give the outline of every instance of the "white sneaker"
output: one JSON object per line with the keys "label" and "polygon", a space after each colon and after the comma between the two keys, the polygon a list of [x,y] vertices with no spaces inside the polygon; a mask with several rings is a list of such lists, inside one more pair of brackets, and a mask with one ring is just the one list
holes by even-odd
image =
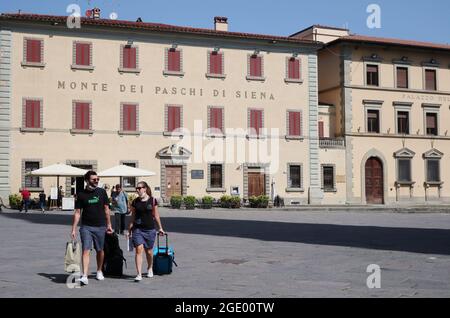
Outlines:
{"label": "white sneaker", "polygon": [[140,274],[136,276],[134,280],[136,282],[140,282],[142,279],[142,275]]}
{"label": "white sneaker", "polygon": [[146,274],[147,278],[152,278],[154,276],[153,273],[152,269],[149,269],[147,275]]}
{"label": "white sneaker", "polygon": [[88,277],[86,276],[82,276],[79,280],[79,282],[83,285],[88,285]]}
{"label": "white sneaker", "polygon": [[96,279],[100,281],[103,281],[105,279],[103,273],[100,271],[98,271],[96,275]]}

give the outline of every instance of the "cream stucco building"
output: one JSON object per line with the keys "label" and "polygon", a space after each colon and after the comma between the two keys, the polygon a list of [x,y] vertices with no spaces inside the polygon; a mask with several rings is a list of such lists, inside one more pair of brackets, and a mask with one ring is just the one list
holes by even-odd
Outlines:
{"label": "cream stucco building", "polygon": [[[144,179],[150,183],[156,196],[167,202],[172,195],[214,196],[237,195],[245,200],[254,195],[282,196],[286,205],[327,204],[362,204],[439,203],[450,201],[450,175],[445,163],[450,150],[450,137],[447,130],[450,117],[450,47],[445,45],[366,37],[351,35],[349,30],[316,25],[287,37],[229,32],[227,18],[215,17],[213,29],[199,29],[151,23],[82,18],[79,27],[69,28],[65,17],[24,14],[2,14],[0,19],[0,193],[3,199],[25,186],[36,194],[55,185],[55,179],[28,177],[29,171],[59,162],[87,169],[103,170],[122,163],[154,171],[157,176]],[[67,178],[64,183],[67,196],[84,186],[80,178]],[[101,180],[110,185],[121,182],[131,192],[137,180],[131,178]]]}
{"label": "cream stucco building", "polygon": [[[28,177],[27,172],[58,162],[99,171],[123,163],[154,171],[156,176],[148,179],[156,196],[166,200],[176,194],[200,197],[208,194],[217,198],[225,194],[238,195],[245,199],[252,195],[265,194],[272,196],[274,191],[285,199],[285,204],[322,203],[318,133],[318,115],[317,51],[320,46],[318,42],[293,38],[229,32],[226,18],[216,17],[214,29],[198,29],[149,23],[83,18],[79,28],[67,28],[67,17],[20,14],[3,14],[0,18],[1,31],[0,35],[1,143],[0,189],[3,198],[25,186],[36,192],[44,190],[48,193],[56,179]],[[65,185],[66,195],[72,194],[84,184],[81,179],[67,178]],[[132,192],[136,179],[123,179],[124,186]],[[120,179],[103,179],[103,183],[116,184]]]}
{"label": "cream stucco building", "polygon": [[302,39],[310,39],[315,35],[326,44],[319,52],[319,98],[321,102],[334,105],[336,117],[333,134],[345,139],[345,151],[346,201],[351,204],[405,204],[442,203],[450,201],[450,170],[447,164],[450,148],[449,124],[450,120],[450,46],[439,44],[351,35],[348,30],[315,26],[295,36]]}

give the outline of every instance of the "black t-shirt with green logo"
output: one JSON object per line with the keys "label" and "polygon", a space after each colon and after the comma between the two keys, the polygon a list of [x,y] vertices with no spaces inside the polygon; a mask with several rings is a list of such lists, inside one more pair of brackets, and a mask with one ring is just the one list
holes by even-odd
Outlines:
{"label": "black t-shirt with green logo", "polygon": [[77,198],[75,204],[75,209],[82,209],[81,224],[87,226],[96,226],[94,227],[106,226],[105,205],[109,205],[109,202],[106,191],[101,188],[97,188],[93,191],[85,189],[77,194]]}

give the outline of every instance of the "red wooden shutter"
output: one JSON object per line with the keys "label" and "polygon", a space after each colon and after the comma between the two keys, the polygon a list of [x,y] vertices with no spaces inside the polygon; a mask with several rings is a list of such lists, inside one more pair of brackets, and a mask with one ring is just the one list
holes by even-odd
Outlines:
{"label": "red wooden shutter", "polygon": [[40,113],[40,101],[32,100],[27,100],[25,104],[25,127],[28,128],[41,128]]}
{"label": "red wooden shutter", "polygon": [[179,72],[181,72],[181,55],[179,50],[174,49],[170,49],[168,52],[168,71]]}
{"label": "red wooden shutter", "polygon": [[397,69],[397,87],[400,88],[408,88],[408,70],[407,68],[399,67]]}
{"label": "red wooden shutter", "polygon": [[256,135],[260,135],[262,127],[262,111],[260,110],[251,110],[250,113],[250,128],[252,129],[252,133],[256,133]]}
{"label": "red wooden shutter", "polygon": [[319,121],[318,123],[319,133],[319,138],[324,138],[324,123],[323,121]]}
{"label": "red wooden shutter", "polygon": [[137,112],[136,105],[125,105],[127,104],[123,105],[123,130],[128,131],[136,131],[137,129]]}
{"label": "red wooden shutter", "polygon": [[426,90],[436,90],[436,71],[434,70],[426,70],[426,76],[425,74],[426,80]]}
{"label": "red wooden shutter", "polygon": [[90,128],[90,110],[89,103],[76,103],[76,127],[74,128],[81,130],[89,130]]}
{"label": "red wooden shutter", "polygon": [[427,128],[433,129],[437,128],[436,118],[437,118],[435,114],[427,114],[426,118],[427,120]]}
{"label": "red wooden shutter", "polygon": [[210,73],[213,74],[222,74],[222,53],[215,52],[211,52],[213,53],[210,53]]}
{"label": "red wooden shutter", "polygon": [[222,113],[222,109],[220,108],[211,108],[210,111],[210,128],[213,128],[217,130],[220,130],[220,132],[223,132],[222,119],[223,114]]}
{"label": "red wooden shutter", "polygon": [[137,67],[137,61],[136,54],[137,52],[135,47],[124,47],[123,50],[123,67],[125,68],[132,69],[136,69]]}
{"label": "red wooden shutter", "polygon": [[250,76],[255,77],[261,77],[262,75],[262,58],[261,56],[253,55],[250,58]]}
{"label": "red wooden shutter", "polygon": [[90,66],[91,64],[90,48],[90,44],[88,43],[76,43],[76,64],[79,65],[86,66]]}
{"label": "red wooden shutter", "polygon": [[300,124],[301,118],[300,112],[289,112],[289,135],[292,136],[301,136]]}
{"label": "red wooden shutter", "polygon": [[181,108],[176,106],[169,106],[168,109],[168,132],[172,132],[180,128],[181,128]]}
{"label": "red wooden shutter", "polygon": [[290,58],[289,60],[288,67],[288,78],[291,79],[300,79],[300,63],[299,59],[294,58]]}
{"label": "red wooden shutter", "polygon": [[27,62],[38,63],[42,63],[41,48],[42,43],[41,40],[36,40],[28,39],[30,40],[26,40],[26,60]]}

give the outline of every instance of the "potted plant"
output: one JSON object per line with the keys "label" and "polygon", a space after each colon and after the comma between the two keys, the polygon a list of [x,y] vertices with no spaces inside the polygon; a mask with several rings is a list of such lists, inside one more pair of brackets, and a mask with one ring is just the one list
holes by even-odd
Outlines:
{"label": "potted plant", "polygon": [[15,209],[16,210],[20,209],[22,202],[22,198],[20,194],[13,194],[9,196],[9,205],[11,209]]}
{"label": "potted plant", "polygon": [[252,208],[257,208],[258,206],[258,197],[254,196],[250,196],[252,197],[249,197],[249,201],[251,209]]}
{"label": "potted plant", "polygon": [[220,198],[220,204],[222,208],[231,208],[231,203],[232,197],[227,195],[225,195]]}
{"label": "potted plant", "polygon": [[171,208],[176,209],[180,209],[183,201],[183,198],[180,196],[172,196],[170,200],[170,202]]}
{"label": "potted plant", "polygon": [[210,209],[212,208],[214,199],[210,196],[204,196],[202,199],[202,205],[203,209]]}
{"label": "potted plant", "polygon": [[241,206],[241,201],[240,197],[236,196],[235,196],[231,198],[231,208],[236,209],[240,208]]}
{"label": "potted plant", "polygon": [[257,200],[258,202],[258,207],[261,208],[268,208],[269,201],[269,197],[265,195],[260,195],[262,196],[259,196]]}
{"label": "potted plant", "polygon": [[183,198],[183,201],[187,210],[191,210],[195,209],[196,198],[193,196],[187,196]]}

